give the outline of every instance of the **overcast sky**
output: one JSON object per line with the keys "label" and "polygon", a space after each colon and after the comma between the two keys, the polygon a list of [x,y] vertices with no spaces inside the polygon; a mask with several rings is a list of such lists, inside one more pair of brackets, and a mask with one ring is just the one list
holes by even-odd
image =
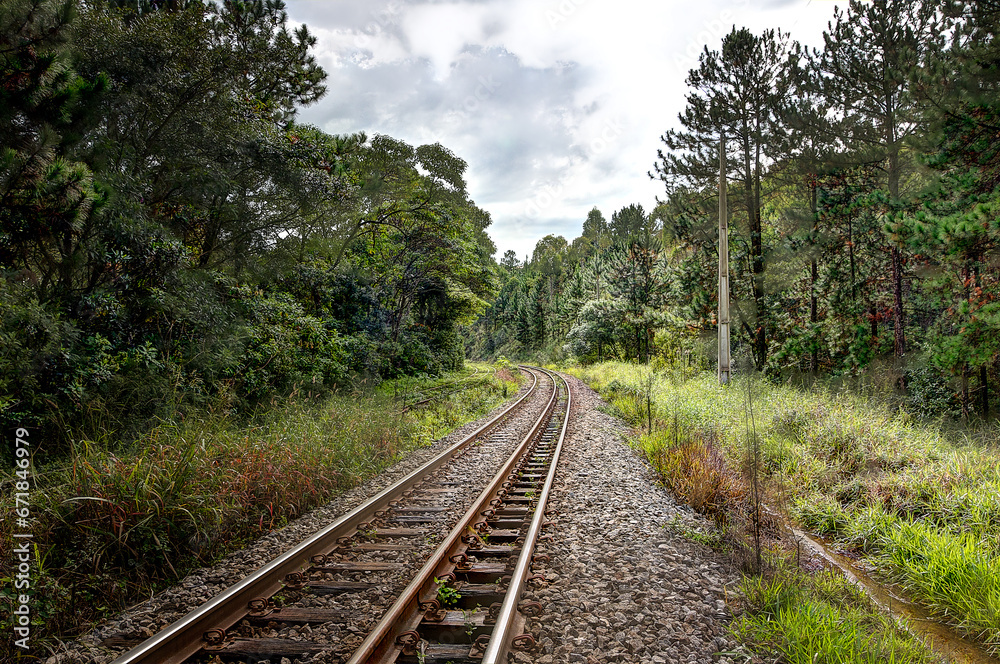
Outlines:
{"label": "overcast sky", "polygon": [[837,1],[826,0],[287,0],[291,22],[306,23],[317,39],[316,55],[328,74],[326,98],[300,112],[299,119],[333,133],[384,133],[416,145],[439,142],[469,163],[466,178],[472,200],[492,214],[491,234],[500,255],[512,248],[523,259],[546,234],[562,235],[570,241],[579,235],[588,211],[596,205],[610,221],[611,213],[633,202],[651,211],[663,185],[649,178],[663,131],[678,126],[677,115],[685,106],[685,78],[705,44],[715,50],[734,25],[755,31],[779,27],[804,44],[818,47]]}

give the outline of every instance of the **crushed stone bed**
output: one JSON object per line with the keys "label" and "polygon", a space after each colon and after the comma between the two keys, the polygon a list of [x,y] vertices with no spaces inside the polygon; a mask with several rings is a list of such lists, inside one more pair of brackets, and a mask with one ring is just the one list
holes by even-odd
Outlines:
{"label": "crushed stone bed", "polygon": [[576,378],[565,376],[573,388],[574,410],[547,510],[558,510],[543,533],[552,534],[552,542],[541,542],[538,552],[550,555],[550,561],[533,567],[549,581],[543,588],[525,590],[524,601],[538,601],[545,607],[540,617],[529,619],[528,630],[538,643],[534,652],[510,654],[510,661],[520,664],[602,663],[655,664],[698,662],[734,663],[725,653],[737,648],[725,626],[730,618],[726,601],[739,582],[739,574],[711,549],[684,538],[666,525],[680,522],[691,528],[704,529],[708,523],[689,508],[678,504],[659,482],[653,470],[627,443],[628,426],[597,408],[607,406],[596,393]]}

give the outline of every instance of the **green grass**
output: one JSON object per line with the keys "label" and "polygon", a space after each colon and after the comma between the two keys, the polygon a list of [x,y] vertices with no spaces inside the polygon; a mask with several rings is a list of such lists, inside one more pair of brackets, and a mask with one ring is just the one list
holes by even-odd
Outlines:
{"label": "green grass", "polygon": [[[246,423],[209,413],[157,427],[130,445],[108,446],[85,440],[75,444],[71,458],[33,471],[37,483],[32,490],[33,541],[36,545],[33,644],[73,634],[171,583],[191,569],[214,560],[380,472],[408,450],[430,442],[458,426],[477,418],[516,392],[519,378],[504,368],[482,366],[465,390],[404,414],[391,384],[350,395],[335,395],[320,402],[291,398]],[[12,521],[8,518],[0,528],[3,551],[10,550]],[[12,492],[5,488],[0,500],[0,509],[9,515],[14,508]],[[10,602],[10,578],[1,580],[0,606]],[[10,633],[9,610],[3,610],[0,629]],[[474,374],[468,369],[448,379],[461,380]],[[14,476],[0,476],[6,488]]]}
{"label": "green grass", "polygon": [[[743,377],[722,388],[712,373],[681,377],[657,372],[650,385],[648,367],[621,363],[606,363],[572,371],[601,392],[619,414],[645,432],[651,411],[655,426],[637,442],[674,491],[710,515],[715,507],[738,503],[745,488],[739,481],[747,443],[747,387],[750,380],[755,428],[761,444],[761,463],[770,504],[783,508],[805,528],[837,540],[839,545],[867,554],[886,579],[900,583],[935,615],[981,643],[993,655],[1000,654],[1000,498],[1000,453],[982,440],[991,438],[982,426],[970,436],[950,423],[919,420],[905,411],[846,392],[814,388],[808,391]],[[648,410],[644,396],[648,384],[653,406]],[[722,461],[712,459],[718,449]]]}
{"label": "green grass", "polygon": [[736,619],[732,628],[740,640],[758,650],[777,653],[786,664],[929,664],[936,661],[919,642],[884,615],[878,612],[858,590],[840,576],[825,572],[809,577],[791,572],[784,572],[769,578],[745,577],[741,588],[746,606],[743,614]]}

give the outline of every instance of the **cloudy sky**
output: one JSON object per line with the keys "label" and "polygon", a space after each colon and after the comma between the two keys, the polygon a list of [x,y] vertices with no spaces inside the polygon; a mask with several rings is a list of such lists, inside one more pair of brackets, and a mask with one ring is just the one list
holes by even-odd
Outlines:
{"label": "cloudy sky", "polygon": [[579,235],[587,213],[595,204],[607,217],[625,205],[638,202],[651,211],[663,186],[649,178],[663,131],[677,126],[677,114],[684,108],[685,78],[705,44],[716,50],[733,25],[753,29],[780,28],[805,45],[818,46],[836,3],[826,0],[287,0],[291,22],[306,23],[318,39],[316,55],[328,74],[328,96],[300,112],[300,119],[332,133],[384,133],[416,145],[440,142],[470,164],[466,176],[472,199],[493,216],[492,236],[500,254],[511,248],[522,258],[531,253],[537,240],[550,233],[573,239]]}

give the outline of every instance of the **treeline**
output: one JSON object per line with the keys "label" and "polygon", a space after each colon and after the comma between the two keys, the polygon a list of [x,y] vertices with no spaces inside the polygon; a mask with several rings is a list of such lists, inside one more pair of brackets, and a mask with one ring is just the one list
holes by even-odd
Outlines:
{"label": "treeline", "polygon": [[642,358],[691,351],[690,332],[701,332],[706,350],[713,347],[716,311],[719,144],[724,135],[730,208],[730,268],[736,352],[770,375],[852,373],[874,364],[889,365],[899,385],[919,394],[925,408],[989,414],[1000,346],[998,259],[1000,185],[1000,95],[998,89],[1000,2],[947,0],[852,2],[846,10],[836,9],[819,49],[805,48],[778,30],[756,34],[734,27],[716,51],[707,46],[688,76],[687,104],[678,129],[665,132],[652,176],[665,184],[665,195],[650,215],[635,215],[636,205],[620,210],[607,225],[598,210],[590,213],[582,236],[571,243],[551,236],[541,241],[525,266],[505,258],[506,285],[481,322],[481,346],[487,350],[517,344],[592,357]]}
{"label": "treeline", "polygon": [[494,292],[493,244],[485,232],[491,218],[467,197],[463,161],[439,144],[414,147],[386,136],[330,135],[295,121],[295,110],[324,96],[325,73],[311,53],[315,41],[305,27],[290,28],[281,0],[138,0],[128,1],[0,0],[0,428],[30,427],[44,453],[61,453],[75,436],[105,437],[120,442],[157,420],[182,417],[192,409],[251,411],[257,404],[294,391],[322,393],[356,375],[383,377],[458,367],[464,356],[456,325],[473,320]]}

